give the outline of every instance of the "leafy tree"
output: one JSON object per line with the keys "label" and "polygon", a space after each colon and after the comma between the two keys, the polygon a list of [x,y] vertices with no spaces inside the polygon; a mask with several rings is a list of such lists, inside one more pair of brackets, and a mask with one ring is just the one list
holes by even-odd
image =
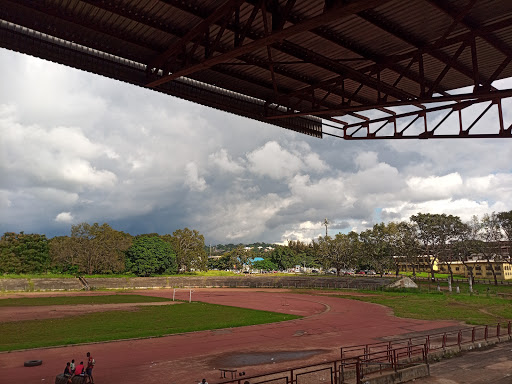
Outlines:
{"label": "leafy tree", "polygon": [[93,274],[94,273],[118,273],[124,271],[125,267],[124,253],[131,245],[131,236],[122,232],[112,229],[109,225],[105,223],[100,226],[97,222],[92,225],[86,223],[80,223],[71,227],[71,237],[61,238],[54,245],[52,241],[52,259],[54,263],[62,265],[67,265],[74,268],[75,266],[79,273]]}
{"label": "leafy tree", "polygon": [[296,265],[301,264],[295,252],[290,248],[286,246],[280,245],[276,245],[274,249],[270,254],[268,258],[271,262],[275,264],[280,270],[285,270],[293,267]]}
{"label": "leafy tree", "polygon": [[207,270],[208,258],[205,251],[204,236],[200,234],[197,230],[192,230],[185,228],[174,231],[172,236],[163,236],[164,240],[169,241],[176,254],[176,258],[178,266],[178,272],[186,272],[193,269],[198,270]]}
{"label": "leafy tree", "polygon": [[317,257],[315,246],[316,245],[314,241],[308,244],[299,240],[295,241],[288,241],[288,247],[293,250],[296,256],[296,260],[305,267],[319,267],[319,263]]}
{"label": "leafy tree", "polygon": [[501,245],[502,235],[500,223],[497,215],[493,212],[492,214],[485,214],[481,220],[475,222],[477,242],[475,242],[475,250],[487,261],[489,269],[492,273],[495,285],[498,284],[496,273],[493,263],[502,259],[501,250]]}
{"label": "leafy tree", "polygon": [[452,244],[451,251],[453,255],[453,259],[461,262],[465,267],[468,272],[470,283],[470,289],[472,292],[472,283],[474,279],[474,264],[470,261],[473,261],[471,257],[473,254],[478,252],[479,246],[478,233],[480,229],[480,224],[477,216],[473,216],[472,220],[468,223],[463,223],[458,226],[456,238]]}
{"label": "leafy tree", "polygon": [[75,252],[72,249],[72,245],[73,241],[70,237],[66,236],[59,236],[53,238],[49,240],[49,250],[52,268],[56,271],[78,275],[79,273],[79,267]]}
{"label": "leafy tree", "polygon": [[216,262],[216,268],[220,270],[229,270],[233,269],[236,265],[236,259],[235,261],[232,257],[231,251],[221,256]]}
{"label": "leafy tree", "polygon": [[235,269],[243,270],[245,265],[250,266],[251,264],[251,260],[254,254],[250,250],[246,250],[242,244],[237,247],[230,252],[225,256],[229,257],[230,262],[237,268]]}
{"label": "leafy tree", "polygon": [[50,265],[49,248],[47,239],[45,235],[17,233],[7,232],[0,239],[0,273],[41,273],[47,271]]}
{"label": "leafy tree", "polygon": [[382,275],[387,270],[388,270],[394,266],[392,239],[397,232],[396,223],[391,223],[387,224],[381,223],[379,224],[375,224],[373,228],[363,232],[360,234],[360,238],[362,245],[362,254],[370,266]]}
{"label": "leafy tree", "polygon": [[160,237],[143,235],[135,239],[132,245],[126,252],[126,270],[134,273],[138,276],[149,276],[157,274],[172,274],[177,272],[176,256],[170,244],[161,239]]}
{"label": "leafy tree", "polygon": [[504,236],[508,244],[509,256],[510,257],[512,257],[512,222],[512,209],[511,211],[505,212],[501,212],[497,214],[497,218],[504,234]]}
{"label": "leafy tree", "polygon": [[360,249],[359,235],[353,231],[348,234],[339,233],[333,239],[329,236],[323,237],[319,237],[319,254],[323,265],[327,268],[335,268],[338,276],[340,275],[341,269],[348,268],[352,268],[357,265]]}
{"label": "leafy tree", "polygon": [[396,225],[396,231],[392,237],[392,241],[393,253],[395,257],[396,274],[398,275],[399,271],[399,262],[404,261],[412,267],[414,277],[416,274],[416,267],[420,246],[417,236],[417,226],[413,223],[401,222]]}
{"label": "leafy tree", "polygon": [[262,260],[254,261],[252,265],[253,268],[257,269],[270,271],[279,269],[278,268],[277,265],[272,262],[272,261],[268,259],[264,259]]}
{"label": "leafy tree", "polygon": [[418,232],[418,236],[423,248],[423,252],[429,259],[432,280],[435,280],[435,274],[434,265],[445,255],[450,255],[447,249],[450,242],[456,240],[457,233],[457,229],[461,223],[460,217],[443,214],[417,213],[419,214],[411,216],[411,220],[417,224]]}

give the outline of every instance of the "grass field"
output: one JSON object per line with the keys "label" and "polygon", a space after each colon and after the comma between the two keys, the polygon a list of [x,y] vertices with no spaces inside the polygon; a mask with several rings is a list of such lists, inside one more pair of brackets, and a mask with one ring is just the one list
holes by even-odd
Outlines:
{"label": "grass field", "polygon": [[[498,293],[512,294],[512,285],[504,285],[484,284],[476,282],[478,283],[473,284],[473,290],[475,295],[488,295],[486,294],[494,295]],[[416,283],[418,284],[422,292],[432,292],[437,290],[437,282],[417,281]],[[469,287],[468,283],[455,281],[452,285],[453,292],[455,292],[458,285],[462,294],[469,294]],[[449,282],[445,281],[443,282],[439,282],[440,287],[447,291],[448,283]]]}
{"label": "grass field", "polygon": [[352,299],[384,305],[394,310],[394,316],[418,319],[431,320],[454,320],[464,322],[468,324],[491,324],[506,320],[512,320],[512,300],[489,295],[471,296],[467,294],[452,294],[440,292],[423,292],[419,291],[399,292],[384,292],[368,291],[366,296],[350,296],[344,295],[339,297]]}
{"label": "grass field", "polygon": [[78,316],[63,318],[0,323],[0,351],[7,351],[39,347],[63,345],[112,340],[143,337],[156,337],[171,334],[203,330],[235,327],[284,321],[299,318],[298,316],[203,303],[194,302],[167,306],[153,306],[139,307],[137,311],[116,311],[93,313]]}
{"label": "grass field", "polygon": [[158,297],[122,294],[123,295],[111,295],[89,296],[69,296],[47,297],[8,298],[6,299],[0,299],[0,307],[14,306],[18,307],[23,306],[38,306],[61,305],[75,305],[98,304],[138,303],[170,301],[170,299]]}

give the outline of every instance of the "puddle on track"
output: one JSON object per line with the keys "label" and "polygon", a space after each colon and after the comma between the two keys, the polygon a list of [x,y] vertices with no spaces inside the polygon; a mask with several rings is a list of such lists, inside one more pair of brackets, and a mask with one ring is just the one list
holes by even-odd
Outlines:
{"label": "puddle on track", "polygon": [[247,353],[239,353],[218,358],[215,362],[216,366],[242,367],[256,365],[278,363],[292,360],[309,358],[309,357],[327,352],[326,350],[309,350],[305,351],[283,351],[269,352]]}

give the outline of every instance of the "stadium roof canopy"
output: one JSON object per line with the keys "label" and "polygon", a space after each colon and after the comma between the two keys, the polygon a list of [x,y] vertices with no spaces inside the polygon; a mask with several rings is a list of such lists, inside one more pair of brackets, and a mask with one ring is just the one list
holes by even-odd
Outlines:
{"label": "stadium roof canopy", "polygon": [[[460,137],[512,137],[510,126],[504,122],[502,100],[512,96],[512,89],[497,90],[494,81],[512,76],[512,0],[133,0],[2,0],[0,10],[0,46],[133,84],[310,135],[321,137],[327,124],[344,139]],[[475,128],[482,117],[494,109],[495,122],[482,132]],[[480,105],[480,112],[468,122],[466,111]],[[443,132],[443,122],[456,120]]]}

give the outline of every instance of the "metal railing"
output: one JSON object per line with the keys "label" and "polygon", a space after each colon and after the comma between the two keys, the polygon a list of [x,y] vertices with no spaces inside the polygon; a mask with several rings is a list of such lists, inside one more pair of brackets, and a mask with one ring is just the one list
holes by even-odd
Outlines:
{"label": "metal railing", "polygon": [[427,362],[427,354],[425,346],[408,346],[385,351],[371,353],[365,356],[352,357],[345,359],[304,366],[286,370],[265,373],[260,375],[246,376],[223,381],[222,384],[242,384],[248,381],[252,384],[305,384],[322,382],[323,383],[338,384],[350,379],[354,379],[357,384],[361,384],[363,379],[372,375],[381,374],[387,371],[396,371],[412,365],[422,364]]}
{"label": "metal railing", "polygon": [[240,377],[218,382],[218,384],[243,384],[246,380],[253,384],[307,384],[321,382],[327,384],[337,384],[353,379],[358,384],[362,383],[364,378],[409,367],[418,364],[427,364],[429,354],[433,352],[472,343],[496,339],[500,340],[504,338],[512,339],[512,321],[490,325],[461,328],[453,331],[434,333],[421,336],[397,339],[384,342],[371,343],[344,347],[340,349],[340,359],[323,363],[301,366],[291,369],[269,372],[257,375]]}
{"label": "metal railing", "polygon": [[340,378],[342,383],[354,375],[347,375],[346,372],[355,370],[355,375],[356,383],[360,384],[364,378],[367,378],[372,375],[381,374],[387,371],[397,371],[415,365],[428,363],[428,355],[426,346],[414,345],[408,345],[408,346],[385,350],[377,352],[369,353],[365,355],[342,359],[340,363]]}
{"label": "metal railing", "polygon": [[492,325],[487,325],[461,328],[456,330],[446,332],[434,333],[421,336],[397,339],[384,342],[371,343],[344,347],[340,348],[340,357],[343,359],[352,356],[364,356],[374,352],[386,350],[390,350],[407,346],[425,345],[428,352],[466,344],[482,341],[486,341],[490,338],[500,338],[505,336],[512,337],[512,321],[504,323],[499,323]]}

